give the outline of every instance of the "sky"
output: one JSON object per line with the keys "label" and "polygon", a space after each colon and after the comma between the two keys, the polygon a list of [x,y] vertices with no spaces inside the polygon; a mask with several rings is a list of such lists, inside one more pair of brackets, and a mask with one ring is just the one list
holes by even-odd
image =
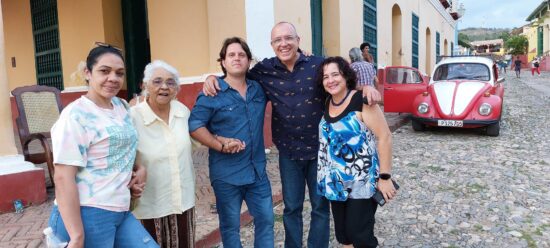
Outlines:
{"label": "sky", "polygon": [[513,28],[522,26],[528,23],[525,20],[543,0],[461,0],[459,2],[464,4],[465,12],[464,16],[459,19],[458,28],[462,29],[470,27],[497,28]]}

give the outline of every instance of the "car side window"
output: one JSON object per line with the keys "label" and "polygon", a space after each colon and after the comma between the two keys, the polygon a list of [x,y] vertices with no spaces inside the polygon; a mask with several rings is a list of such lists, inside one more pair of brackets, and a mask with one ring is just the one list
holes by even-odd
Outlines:
{"label": "car side window", "polygon": [[389,68],[386,72],[386,82],[389,84],[418,84],[422,82],[422,78],[419,74],[419,73],[411,69],[407,68]]}

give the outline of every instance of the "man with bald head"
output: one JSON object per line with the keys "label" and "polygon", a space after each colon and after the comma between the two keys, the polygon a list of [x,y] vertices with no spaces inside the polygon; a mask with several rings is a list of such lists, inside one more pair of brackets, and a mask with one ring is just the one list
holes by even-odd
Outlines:
{"label": "man with bald head", "polygon": [[[328,201],[317,193],[317,158],[319,146],[318,126],[324,111],[322,90],[315,82],[315,78],[318,67],[325,58],[317,56],[306,56],[298,51],[300,39],[294,26],[288,22],[279,22],[273,28],[271,34],[271,45],[276,56],[272,58],[267,58],[256,64],[247,74],[248,78],[258,81],[264,90],[267,97],[272,104],[272,134],[273,140],[279,151],[279,166],[282,185],[284,208],[283,220],[285,229],[285,248],[302,248],[303,223],[302,214],[306,184],[308,189],[311,206],[311,219],[307,247],[321,248],[328,247],[330,234],[329,229],[330,218]],[[215,95],[219,88],[215,79],[212,75],[204,82],[203,91],[206,95]],[[370,103],[380,100],[380,94],[370,86],[366,91]]]}

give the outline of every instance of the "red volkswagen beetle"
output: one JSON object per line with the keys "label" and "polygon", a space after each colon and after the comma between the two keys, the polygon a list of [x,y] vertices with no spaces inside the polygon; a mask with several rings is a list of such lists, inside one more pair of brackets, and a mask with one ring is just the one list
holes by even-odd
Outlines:
{"label": "red volkswagen beetle", "polygon": [[415,68],[399,66],[385,67],[383,80],[384,88],[384,112],[392,112],[411,113],[412,126],[415,131],[422,131],[426,126],[468,128],[484,128],[487,135],[492,136],[499,136],[504,91],[503,78],[498,78],[498,69],[492,58],[476,56],[444,57],[436,66],[430,79],[423,75]]}

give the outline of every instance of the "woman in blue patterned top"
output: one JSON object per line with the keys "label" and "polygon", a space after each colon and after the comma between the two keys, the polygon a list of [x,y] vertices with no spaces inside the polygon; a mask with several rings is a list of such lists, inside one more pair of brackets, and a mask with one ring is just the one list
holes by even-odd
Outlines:
{"label": "woman in blue patterned top", "polygon": [[390,179],[391,167],[392,148],[391,134],[382,112],[378,105],[363,104],[362,92],[354,90],[357,83],[355,73],[342,57],[329,57],[321,64],[317,79],[319,83],[328,95],[325,105],[325,113],[319,124],[319,133],[320,147],[318,155],[318,193],[330,200],[335,226],[336,239],[346,247],[376,247],[378,243],[373,231],[377,206],[376,202],[371,199],[376,190],[380,190],[386,201],[392,199],[397,193]]}

